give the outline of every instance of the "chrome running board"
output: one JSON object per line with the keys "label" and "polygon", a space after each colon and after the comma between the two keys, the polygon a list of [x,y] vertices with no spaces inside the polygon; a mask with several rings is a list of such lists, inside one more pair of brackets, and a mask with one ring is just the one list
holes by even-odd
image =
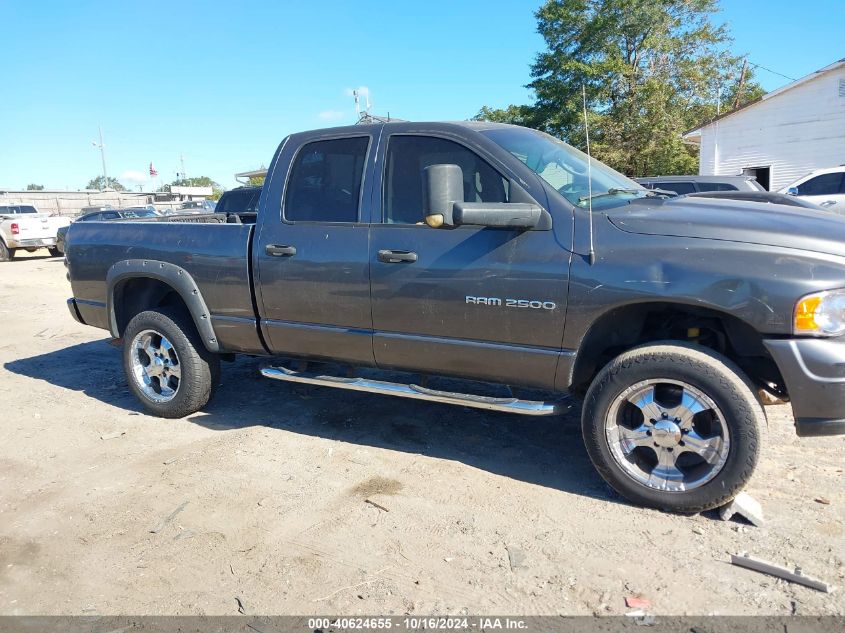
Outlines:
{"label": "chrome running board", "polygon": [[267,367],[260,370],[264,377],[283,381],[374,393],[464,406],[482,409],[536,416],[547,416],[563,413],[569,409],[570,405],[563,403],[523,400],[514,397],[500,398],[429,389],[418,385],[398,383],[355,377],[350,378],[316,374],[296,371],[281,367]]}

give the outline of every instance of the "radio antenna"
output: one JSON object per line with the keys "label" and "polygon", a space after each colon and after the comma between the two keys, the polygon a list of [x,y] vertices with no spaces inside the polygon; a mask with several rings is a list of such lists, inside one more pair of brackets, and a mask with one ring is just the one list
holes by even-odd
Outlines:
{"label": "radio antenna", "polygon": [[589,246],[588,259],[591,266],[595,264],[596,257],[594,248],[593,231],[592,189],[591,160],[588,120],[587,113],[587,106],[585,85],[582,84],[582,94],[584,122],[586,141],[586,145],[588,160],[588,216]]}

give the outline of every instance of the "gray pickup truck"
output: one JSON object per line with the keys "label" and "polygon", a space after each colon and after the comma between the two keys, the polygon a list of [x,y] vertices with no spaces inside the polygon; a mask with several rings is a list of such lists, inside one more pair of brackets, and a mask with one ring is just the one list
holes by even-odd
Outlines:
{"label": "gray pickup truck", "polygon": [[[281,142],[269,169],[256,214],[195,216],[193,223],[131,221],[74,223],[68,234],[67,263],[73,294],[67,305],[76,321],[104,329],[123,342],[124,367],[130,388],[148,410],[162,417],[182,417],[205,407],[220,381],[220,362],[241,353],[269,358],[262,375],[270,378],[532,415],[554,415],[573,396],[582,400],[582,433],[595,468],[617,491],[638,504],[690,513],[724,504],[739,492],[756,466],[765,419],[761,391],[791,401],[799,436],[845,434],[845,220],[838,216],[777,205],[689,197],[671,198],[652,192],[558,140],[537,131],[499,124],[394,122],[292,134]],[[428,377],[456,377],[461,389],[434,388]],[[508,391],[498,396],[480,388],[491,384]]]}

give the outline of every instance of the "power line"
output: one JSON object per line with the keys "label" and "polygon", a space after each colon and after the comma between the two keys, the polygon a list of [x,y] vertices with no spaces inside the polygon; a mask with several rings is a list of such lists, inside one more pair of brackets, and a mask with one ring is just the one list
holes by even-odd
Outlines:
{"label": "power line", "polygon": [[790,77],[781,73],[772,70],[755,63],[748,61],[749,65],[779,76],[792,81],[796,81],[796,78]]}

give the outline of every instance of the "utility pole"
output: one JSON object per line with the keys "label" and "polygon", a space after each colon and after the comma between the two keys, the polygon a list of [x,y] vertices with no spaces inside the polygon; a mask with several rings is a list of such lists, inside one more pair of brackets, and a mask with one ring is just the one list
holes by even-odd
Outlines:
{"label": "utility pole", "polygon": [[733,104],[733,109],[738,108],[747,73],[748,61],[747,63],[747,57],[744,61],[736,92],[735,98]]}
{"label": "utility pole", "polygon": [[98,126],[99,136],[99,144],[95,141],[92,142],[92,145],[100,150],[102,163],[103,177],[103,183],[102,190],[105,190],[108,186],[108,180],[105,155],[102,129],[101,125]]}
{"label": "utility pole", "polygon": [[180,154],[181,176],[182,180],[187,180],[187,177],[185,171],[184,162],[184,158],[183,154],[180,153]]}

